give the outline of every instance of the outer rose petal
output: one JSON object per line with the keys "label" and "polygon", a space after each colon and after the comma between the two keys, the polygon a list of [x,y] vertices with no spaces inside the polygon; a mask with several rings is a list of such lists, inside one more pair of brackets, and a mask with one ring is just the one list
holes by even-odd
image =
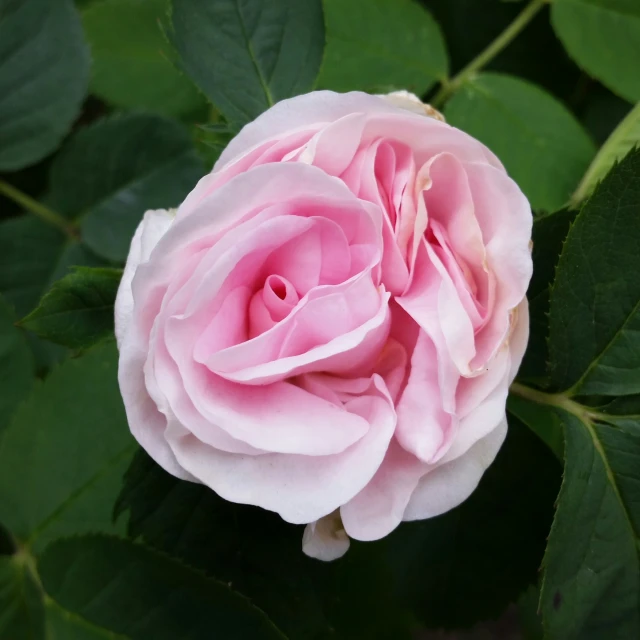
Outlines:
{"label": "outer rose petal", "polygon": [[379,539],[387,535],[397,527],[403,519],[406,507],[420,479],[426,472],[428,466],[403,449],[394,438],[391,442],[386,456],[377,473],[361,492],[341,507],[341,517],[347,534],[355,539],[367,541]]}
{"label": "outer rose petal", "polygon": [[169,425],[167,438],[180,464],[189,472],[224,498],[233,502],[256,505],[278,513],[288,522],[304,524],[317,520],[329,514],[356,495],[369,482],[383,460],[395,427],[395,412],[382,380],[374,375],[369,393],[346,402],[345,409],[364,417],[371,424],[368,433],[356,443],[339,454],[324,456],[311,456],[287,454],[238,455],[221,452],[205,445],[184,429]]}
{"label": "outer rose petal", "polygon": [[157,436],[166,428],[166,418],[159,412],[158,408],[149,395],[146,388],[143,367],[148,354],[145,347],[141,347],[135,331],[130,327],[134,306],[134,297],[132,291],[132,282],[139,265],[148,261],[155,247],[174,221],[174,212],[163,210],[153,210],[146,213],[135,232],[115,302],[115,332],[120,354],[118,376],[129,424],[133,434],[144,449],[166,470],[179,478],[194,481],[194,477],[179,465],[166,442]]}
{"label": "outer rose petal", "polygon": [[246,125],[236,137],[230,142],[217,161],[214,171],[246,152],[259,143],[317,123],[330,123],[355,113],[398,113],[397,107],[382,100],[379,97],[360,92],[353,92],[340,94],[329,91],[315,91],[315,92],[280,101],[252,122]]}
{"label": "outer rose petal", "polygon": [[524,356],[528,342],[530,326],[529,325],[530,321],[528,304],[528,300],[525,296],[519,305],[512,312],[513,323],[513,328],[508,339],[508,344],[511,356],[509,378],[509,385],[515,378]]}
{"label": "outer rose petal", "polygon": [[115,302],[115,333],[118,346],[120,346],[129,323],[133,311],[134,301],[131,286],[132,281],[139,264],[148,260],[152,251],[158,242],[170,227],[174,219],[174,213],[166,210],[151,210],[146,212],[134,235]]}
{"label": "outer rose petal", "polygon": [[403,520],[408,521],[434,517],[453,509],[467,499],[476,488],[484,472],[493,461],[506,437],[507,423],[505,417],[497,427],[467,451],[467,453],[453,461],[437,467],[422,477],[411,497],[405,511]]}
{"label": "outer rose petal", "polygon": [[179,464],[164,437],[164,432],[167,425],[167,418],[160,411],[150,396],[145,383],[144,365],[148,355],[145,347],[141,345],[139,338],[134,332],[130,331],[123,337],[120,347],[120,354],[118,374],[119,383],[131,432],[139,443],[156,462],[172,475],[182,479],[195,480],[193,476]]}

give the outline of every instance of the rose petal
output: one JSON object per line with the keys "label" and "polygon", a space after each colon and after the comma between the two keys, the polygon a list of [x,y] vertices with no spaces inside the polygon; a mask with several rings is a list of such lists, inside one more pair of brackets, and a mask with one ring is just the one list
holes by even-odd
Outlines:
{"label": "rose petal", "polygon": [[432,463],[442,451],[448,448],[456,432],[456,418],[454,414],[456,388],[459,376],[454,368],[439,360],[434,343],[425,332],[421,330],[411,357],[411,365],[407,384],[397,405],[398,421],[396,432],[396,438],[403,447],[425,463]]}
{"label": "rose petal", "polygon": [[464,455],[452,461],[437,467],[422,477],[411,497],[405,511],[403,520],[408,521],[435,517],[456,507],[469,497],[477,486],[484,472],[493,461],[506,436],[507,424],[506,417],[497,427],[471,447]]}
{"label": "rose petal", "polygon": [[115,333],[118,346],[120,346],[127,331],[134,305],[134,300],[131,285],[134,276],[139,265],[147,261],[152,251],[160,239],[170,227],[174,219],[174,215],[166,210],[152,210],[146,212],[137,228],[132,241],[115,302]]}
{"label": "rose petal", "polygon": [[525,295],[532,272],[532,264],[529,242],[531,236],[532,216],[529,204],[517,185],[504,173],[485,165],[465,165],[474,201],[476,214],[482,228],[487,257],[487,267],[494,274],[496,281],[495,301],[491,315],[486,325],[476,336],[477,352],[476,363],[472,363],[473,368],[490,359],[504,341],[508,333],[510,311],[519,304]]}
{"label": "rose petal", "polygon": [[363,489],[340,509],[343,524],[349,537],[364,541],[380,539],[395,529],[401,523],[408,502],[421,477],[428,467],[402,448],[394,438],[391,442],[386,455],[376,474]]}
{"label": "rose petal", "polygon": [[388,294],[381,294],[365,275],[339,286],[314,289],[288,317],[270,330],[253,339],[210,354],[203,362],[210,370],[230,380],[252,384],[264,384],[312,370],[346,373],[361,366],[362,361],[371,360],[371,353],[381,349],[388,334],[389,319]]}
{"label": "rose petal", "polygon": [[443,264],[430,246],[423,241],[418,247],[415,265],[413,271],[413,279],[407,291],[397,301],[431,338],[436,346],[439,361],[452,360],[462,375],[473,375],[469,365],[475,354],[475,342],[473,326],[457,294],[455,285]]}
{"label": "rose petal", "polygon": [[[227,500],[239,503],[256,505],[278,513],[287,521],[295,523],[310,523],[327,515],[348,501],[364,487],[375,473],[383,459],[395,426],[395,413],[391,402],[386,394],[382,380],[374,377],[371,395],[357,397],[347,403],[345,409],[367,421],[370,426],[365,436],[340,454],[326,456],[269,454],[246,456],[223,453],[205,445],[189,432],[171,425],[167,431],[167,439],[179,462],[184,468]],[[280,409],[286,411],[287,405],[280,404]]]}
{"label": "rose petal", "polygon": [[230,142],[217,161],[213,171],[217,171],[233,159],[243,155],[253,148],[266,140],[276,140],[294,130],[320,123],[331,123],[355,112],[370,113],[397,113],[399,109],[379,98],[362,92],[338,93],[330,91],[315,91],[315,92],[280,101],[242,129],[240,133]]}

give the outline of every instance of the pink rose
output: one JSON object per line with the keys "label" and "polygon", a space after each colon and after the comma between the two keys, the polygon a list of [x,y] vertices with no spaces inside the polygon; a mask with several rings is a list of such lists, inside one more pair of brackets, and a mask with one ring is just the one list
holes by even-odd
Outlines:
{"label": "pink rose", "polygon": [[148,211],[135,234],[116,305],[116,331],[120,349],[120,383],[132,433],[155,460],[175,476],[206,484],[223,498],[276,511],[287,521],[307,524],[302,548],[310,555],[329,560],[345,553],[350,539],[373,540],[387,535],[403,520],[430,518],[451,509],[469,496],[500,447],[506,434],[505,399],[528,340],[526,292],[532,269],[529,245],[532,219],[528,202],[494,155],[475,139],[435,118],[407,93],[384,98],[358,93],[315,92],[278,103],[240,132],[174,215],[165,211]]}

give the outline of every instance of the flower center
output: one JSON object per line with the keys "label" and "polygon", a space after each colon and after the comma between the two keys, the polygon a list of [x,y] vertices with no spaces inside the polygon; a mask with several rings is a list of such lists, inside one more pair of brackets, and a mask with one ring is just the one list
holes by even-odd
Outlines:
{"label": "flower center", "polygon": [[300,297],[297,291],[291,282],[282,276],[273,273],[265,279],[263,287],[257,290],[252,297],[249,307],[249,337],[252,338],[263,333],[288,316],[292,309],[298,304]]}

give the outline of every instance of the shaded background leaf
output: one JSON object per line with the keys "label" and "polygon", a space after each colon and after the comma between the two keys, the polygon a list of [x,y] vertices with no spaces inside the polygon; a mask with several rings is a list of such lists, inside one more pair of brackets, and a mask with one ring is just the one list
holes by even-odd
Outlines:
{"label": "shaded background leaf", "polygon": [[640,101],[636,106],[630,110],[602,146],[581,181],[572,199],[575,206],[591,194],[597,185],[606,175],[616,162],[622,159],[631,149],[640,144]]}
{"label": "shaded background leaf", "polygon": [[324,44],[324,24],[321,0],[215,0],[172,0],[173,41],[187,73],[236,128],[253,119],[276,102],[312,89],[321,63]]}
{"label": "shaded background leaf", "polygon": [[604,424],[595,425],[565,411],[557,410],[564,427],[566,450],[565,475],[544,561],[541,606],[546,632],[550,638],[574,639],[604,637],[622,640],[640,635],[640,611],[637,606],[640,595],[640,569],[639,548],[640,502],[638,490],[640,478],[640,422],[631,430],[624,430]]}
{"label": "shaded background leaf", "polygon": [[640,4],[634,0],[556,0],[552,3],[551,16],[554,29],[574,60],[589,73],[622,97],[632,102],[640,101],[640,76],[637,72],[637,67],[632,61],[640,59]]}
{"label": "shaded background leaf", "polygon": [[146,210],[158,208],[170,208],[178,205],[205,172],[203,164],[196,152],[186,129],[177,122],[156,115],[135,113],[110,118],[83,129],[71,139],[55,160],[51,168],[50,202],[52,207],[74,219],[81,219],[81,232],[83,240],[90,249],[107,260],[118,262],[125,261],[134,231]]}
{"label": "shaded background leaf", "polygon": [[528,288],[527,295],[529,305],[530,325],[529,343],[522,363],[518,373],[518,378],[532,381],[543,387],[548,385],[548,351],[550,290],[555,277],[556,268],[563,245],[570,227],[577,213],[569,209],[563,209],[554,213],[538,215],[534,219],[532,234],[532,243],[533,275]]}
{"label": "shaded background leaf", "polygon": [[35,369],[33,357],[30,351],[24,333],[15,324],[15,318],[13,310],[0,294],[0,438],[14,411],[22,400],[26,398],[34,382]]}
{"label": "shaded background leaf", "polygon": [[405,89],[419,95],[426,93],[436,82],[446,80],[448,72],[448,61],[445,43],[438,25],[427,10],[413,0],[325,0],[324,5],[327,34],[327,42],[317,87],[339,91],[362,90],[372,92],[383,92],[395,89]]}
{"label": "shaded background leaf", "polygon": [[[525,30],[486,66],[485,70],[514,75],[537,84],[565,102],[575,95],[576,86],[580,81],[580,72],[566,53],[562,44],[557,38],[550,24],[548,7],[542,7]],[[449,54],[452,75],[458,72],[491,43],[524,9],[526,2],[508,2],[498,0],[422,0],[422,4],[429,10],[443,31]]]}
{"label": "shaded background leaf", "polygon": [[632,152],[610,172],[581,210],[567,237],[557,268],[557,274],[551,294],[549,351],[551,380],[555,388],[561,390],[572,388],[574,393],[612,395],[637,393],[640,389],[640,279],[630,276],[640,270],[640,149]]}
{"label": "shaded background leaf", "polygon": [[44,607],[38,579],[24,554],[18,554],[11,557],[7,556],[0,556],[0,637],[12,640],[39,640],[44,637]]}
{"label": "shaded background leaf", "polygon": [[[57,228],[29,215],[9,219],[0,223],[0,292],[15,309],[16,319],[23,317],[36,307],[41,297],[54,282],[68,273],[70,267],[75,265],[100,266],[107,264],[105,260],[98,257],[81,242],[66,235]],[[66,356],[65,348],[41,340],[30,333],[28,339],[36,360],[36,367],[39,372],[45,371]]]}
{"label": "shaded background leaf", "polygon": [[531,584],[536,581],[553,515],[553,502],[558,490],[561,466],[543,443],[517,419],[511,415],[507,439],[493,464],[488,468],[475,492],[457,508],[436,518],[403,524],[385,540],[402,602],[409,603],[415,615],[429,628],[457,628],[469,626],[479,621],[495,618]]}
{"label": "shaded background leaf", "polygon": [[16,170],[38,161],[57,147],[77,116],[86,93],[89,71],[89,57],[77,12],[71,0],[0,0],[0,116],[0,171]]}
{"label": "shaded background leaf", "polygon": [[482,73],[465,83],[446,105],[444,112],[448,122],[484,142],[499,158],[527,196],[533,208],[553,211],[566,204],[595,154],[595,146],[579,123],[563,105],[541,89],[518,78],[494,73]]}
{"label": "shaded background leaf", "polygon": [[206,100],[186,76],[176,68],[170,59],[170,44],[163,36],[159,22],[166,17],[167,0],[101,0],[90,5],[82,12],[82,22],[92,55],[91,91],[114,106],[126,108],[143,108],[169,115],[183,117],[206,116]]}
{"label": "shaded background leaf", "polygon": [[30,329],[40,337],[71,348],[86,348],[102,340],[113,336],[114,326],[114,304],[123,270],[117,269],[76,267],[72,273],[57,281],[45,295],[36,309],[21,321],[21,325]]}
{"label": "shaded background leaf", "polygon": [[114,344],[108,344],[92,351],[82,358],[68,360],[39,385],[14,415],[11,423],[0,439],[0,521],[16,539],[38,550],[57,537],[85,531],[123,531],[124,524],[112,522],[112,505],[120,489],[121,479],[133,452],[133,440],[129,431],[116,379],[117,355]]}
{"label": "shaded background leaf", "polygon": [[281,640],[285,637],[262,612],[223,583],[217,582],[161,554],[124,540],[106,536],[83,536],[56,541],[48,548],[37,564],[46,593],[60,606],[92,624],[134,640],[173,640],[179,637],[195,640],[211,638],[213,634],[225,639]]}

